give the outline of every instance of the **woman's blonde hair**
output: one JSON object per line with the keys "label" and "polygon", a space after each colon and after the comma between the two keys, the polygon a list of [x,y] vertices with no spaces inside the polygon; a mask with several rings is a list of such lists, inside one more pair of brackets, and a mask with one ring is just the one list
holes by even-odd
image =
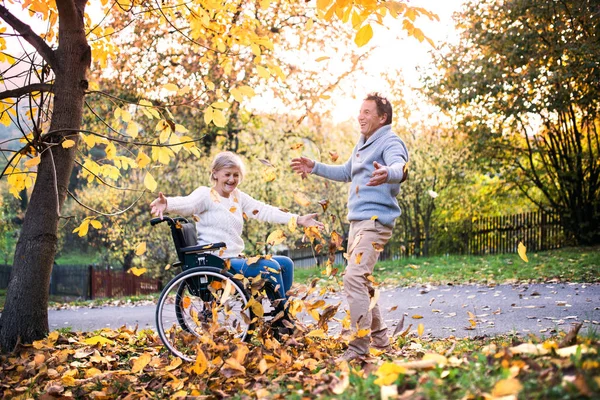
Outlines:
{"label": "woman's blonde hair", "polygon": [[216,155],[211,164],[211,171],[210,176],[211,182],[215,183],[214,173],[225,168],[238,168],[240,171],[240,178],[239,182],[241,183],[245,174],[245,169],[244,164],[241,159],[238,155],[234,153],[229,151],[225,151],[220,153]]}

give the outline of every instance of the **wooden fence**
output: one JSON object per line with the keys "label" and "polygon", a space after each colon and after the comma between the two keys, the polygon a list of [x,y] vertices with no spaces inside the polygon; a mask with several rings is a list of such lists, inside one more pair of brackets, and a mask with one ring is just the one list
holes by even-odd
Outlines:
{"label": "wooden fence", "polygon": [[[568,238],[563,228],[558,214],[540,210],[538,211],[511,215],[476,218],[451,226],[439,226],[428,236],[422,236],[419,241],[409,234],[402,232],[400,225],[396,227],[394,237],[385,247],[380,256],[380,260],[390,260],[408,257],[417,257],[429,255],[452,254],[466,254],[473,255],[515,253],[520,241],[526,246],[528,251],[541,251],[559,248],[567,244]],[[294,260],[295,265],[299,268],[325,264],[328,255],[314,255],[312,249],[292,249],[285,254]],[[343,263],[343,252],[336,253],[336,263]]]}
{"label": "wooden fence", "polygon": [[[162,288],[160,280],[134,275],[121,270],[117,271],[101,267],[81,265],[55,265],[52,270],[49,295],[75,297],[85,299],[92,299],[106,297],[131,296],[159,292]],[[12,267],[8,265],[0,265],[0,289],[7,289]]]}
{"label": "wooden fence", "polygon": [[162,288],[159,280],[134,275],[125,271],[106,270],[90,268],[90,274],[92,298],[108,298],[147,294],[159,292]]}

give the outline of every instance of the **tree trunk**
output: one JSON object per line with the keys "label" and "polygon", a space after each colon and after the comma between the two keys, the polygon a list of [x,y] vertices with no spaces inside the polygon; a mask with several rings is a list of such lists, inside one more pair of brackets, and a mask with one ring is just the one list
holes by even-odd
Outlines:
{"label": "tree trunk", "polygon": [[[28,343],[43,338],[49,332],[47,311],[50,276],[57,247],[58,223],[61,209],[66,197],[66,191],[73,165],[77,144],[67,150],[60,145],[66,134],[77,143],[78,135],[73,131],[81,128],[86,74],[90,64],[91,54],[85,35],[83,20],[85,0],[58,0],[59,18],[59,46],[55,52],[56,62],[52,67],[55,74],[54,95],[50,133],[43,136],[43,150],[36,180],[27,210],[15,253],[5,306],[0,319],[0,351],[11,352],[18,343]],[[61,132],[62,128],[70,131]]]}

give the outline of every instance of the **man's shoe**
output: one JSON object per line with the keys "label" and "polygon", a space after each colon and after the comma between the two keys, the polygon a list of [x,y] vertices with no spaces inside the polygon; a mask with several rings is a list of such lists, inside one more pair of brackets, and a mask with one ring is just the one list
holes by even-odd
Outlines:
{"label": "man's shoe", "polygon": [[351,349],[347,349],[342,355],[335,359],[335,363],[340,363],[344,361],[349,362],[359,359],[363,361],[366,355],[362,354],[359,353]]}

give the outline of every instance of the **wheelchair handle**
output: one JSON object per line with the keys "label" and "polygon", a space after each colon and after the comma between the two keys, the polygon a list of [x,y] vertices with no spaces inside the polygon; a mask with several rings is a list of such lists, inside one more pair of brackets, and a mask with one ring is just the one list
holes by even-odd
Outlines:
{"label": "wheelchair handle", "polygon": [[169,217],[163,216],[162,218],[156,217],[158,218],[152,218],[150,221],[151,226],[154,226],[158,224],[163,222],[167,222],[169,226],[173,226],[176,222],[182,222],[187,224],[188,220],[182,217],[171,218]]}

